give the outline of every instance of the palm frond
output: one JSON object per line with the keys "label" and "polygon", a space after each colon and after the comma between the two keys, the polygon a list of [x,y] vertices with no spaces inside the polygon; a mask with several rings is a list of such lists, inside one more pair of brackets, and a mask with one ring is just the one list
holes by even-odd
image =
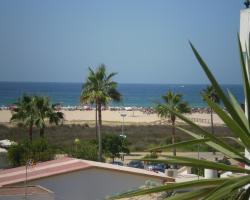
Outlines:
{"label": "palm frond", "polygon": [[177,143],[166,145],[150,149],[146,150],[147,151],[153,152],[156,151],[165,149],[169,149],[175,147],[181,147],[189,145],[199,144],[201,143],[205,143],[211,140],[208,138],[203,138],[201,139],[197,139],[185,141]]}
{"label": "palm frond", "polygon": [[246,131],[248,131],[248,130],[244,123],[241,119],[234,107],[233,107],[231,102],[230,101],[227,97],[223,90],[220,86],[217,81],[214,77],[207,65],[202,58],[191,42],[190,41],[190,45],[193,51],[195,56],[206,74],[208,78],[212,84],[214,88],[215,89],[217,94],[222,101],[224,105],[232,117],[233,115],[236,122]]}
{"label": "palm frond", "polygon": [[242,176],[244,177],[232,178],[228,180],[223,184],[219,186],[213,190],[209,193],[208,192],[207,197],[204,198],[204,200],[220,200],[224,197],[231,193],[233,191],[237,189],[239,189],[244,186],[250,182],[250,176]]}
{"label": "palm frond", "polygon": [[224,111],[215,103],[211,100],[209,98],[205,97],[209,105],[218,115],[224,122],[227,126],[227,127],[231,129],[233,134],[235,134],[236,137],[239,137],[244,144],[246,148],[250,148],[250,140],[249,133],[244,131],[237,123],[236,121],[235,121]]}
{"label": "palm frond", "polygon": [[175,195],[167,198],[164,200],[195,200],[200,199],[205,196],[206,196],[209,191],[212,191],[210,190],[214,188],[213,187],[209,187],[211,188],[208,188],[197,190],[192,191],[178,194],[178,193]]}
{"label": "palm frond", "polygon": [[193,188],[197,189],[200,188],[204,189],[205,188],[213,188],[216,186],[220,185],[229,179],[225,179],[219,178],[221,179],[216,179],[198,180],[185,182],[179,183],[168,183],[168,184],[152,188],[146,189],[141,189],[134,191],[123,193],[123,194],[108,198],[111,199],[115,199],[128,198],[130,197],[143,195],[160,192],[167,191],[169,191],[181,189]]}
{"label": "palm frond", "polygon": [[[250,116],[250,91],[249,76],[249,72],[247,72],[247,70],[245,60],[243,53],[243,52],[239,36],[238,34],[238,41],[240,56],[241,68],[243,80],[244,84],[243,85],[245,96],[246,101],[245,102],[247,111],[246,109],[246,111],[248,116]],[[246,55],[247,59],[249,59],[248,56],[247,52]],[[249,126],[250,128],[250,119],[249,121]],[[246,49],[247,51],[249,50],[247,49]],[[250,131],[249,129],[248,130]]]}
{"label": "palm frond", "polygon": [[230,171],[240,173],[245,173],[250,174],[250,170],[243,168],[235,166],[227,165],[221,163],[204,160],[201,160],[193,158],[178,156],[167,156],[166,155],[167,159],[144,159],[137,159],[139,160],[149,162],[161,163],[168,164],[177,164],[185,166],[189,166],[199,168],[213,169],[217,170]]}
{"label": "palm frond", "polygon": [[237,101],[233,94],[228,90],[228,95],[231,102],[239,116],[247,128],[248,130],[249,128],[248,120],[242,108],[238,102]]}

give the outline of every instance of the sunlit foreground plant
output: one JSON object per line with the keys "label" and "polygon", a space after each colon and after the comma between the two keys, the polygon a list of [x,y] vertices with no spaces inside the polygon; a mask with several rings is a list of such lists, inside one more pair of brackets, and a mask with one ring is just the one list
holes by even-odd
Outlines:
{"label": "sunlit foreground plant", "polygon": [[[122,194],[110,199],[116,199],[166,191],[175,191],[179,189],[190,189],[190,192],[178,194],[165,199],[170,200],[190,200],[194,199],[211,200],[221,200],[233,193],[238,193],[234,199],[249,199],[250,189],[240,190],[245,186],[250,184],[250,170],[236,166],[229,166],[221,163],[185,157],[175,156],[167,156],[167,160],[145,159],[141,159],[145,161],[166,163],[169,164],[178,164],[183,166],[187,166],[218,170],[235,172],[236,173],[242,173],[242,175],[238,177],[207,179],[178,183],[171,183],[149,189],[143,189]],[[239,139],[238,143],[245,149],[250,149],[250,121],[246,116],[240,105],[237,101],[233,94],[229,90],[227,96],[216,80],[206,64],[191,42],[190,44],[195,56],[212,84],[226,109],[224,111],[222,108],[207,97],[205,98],[209,106],[213,109],[229,128],[234,135],[236,141]],[[228,157],[246,165],[250,165],[250,160],[239,150],[234,148],[226,142],[225,138],[219,138],[197,125],[181,114],[174,111],[169,108],[169,111],[190,125],[194,131],[190,131],[181,127],[177,127],[178,129],[195,138],[194,140],[174,144],[157,148],[158,149],[162,149],[190,144],[196,144],[201,143],[206,144]],[[242,70],[244,91],[246,102],[245,111],[250,117],[250,95],[249,72],[249,67],[247,71],[247,66],[250,66],[250,60],[249,58],[250,52],[248,48],[246,55],[243,54],[242,48],[239,37],[238,38],[241,66]]]}

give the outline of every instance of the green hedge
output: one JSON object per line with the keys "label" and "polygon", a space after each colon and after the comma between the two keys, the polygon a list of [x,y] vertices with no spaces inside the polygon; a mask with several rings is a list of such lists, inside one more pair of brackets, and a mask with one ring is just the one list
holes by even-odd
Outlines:
{"label": "green hedge", "polygon": [[25,141],[18,144],[12,145],[8,150],[8,158],[10,162],[13,167],[21,166],[26,164],[28,160],[31,160],[35,162],[41,162],[50,160],[54,158],[55,151],[53,147],[50,145],[46,139],[38,139],[36,140],[31,141],[33,142],[27,141]]}

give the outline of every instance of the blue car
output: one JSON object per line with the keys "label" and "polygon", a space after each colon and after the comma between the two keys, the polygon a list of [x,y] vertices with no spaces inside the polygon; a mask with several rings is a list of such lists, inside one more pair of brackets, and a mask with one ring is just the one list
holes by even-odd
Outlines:
{"label": "blue car", "polygon": [[134,160],[133,160],[129,162],[128,165],[130,167],[144,169],[144,165],[142,161]]}
{"label": "blue car", "polygon": [[164,170],[170,167],[164,164],[158,163],[151,163],[151,164],[147,166],[147,169],[151,171],[157,172],[161,172],[163,173],[166,171]]}

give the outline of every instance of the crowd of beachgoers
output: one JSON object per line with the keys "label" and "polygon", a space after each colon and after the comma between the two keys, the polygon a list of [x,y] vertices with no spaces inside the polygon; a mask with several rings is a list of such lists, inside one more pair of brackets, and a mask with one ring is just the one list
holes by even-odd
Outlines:
{"label": "crowd of beachgoers", "polygon": [[[105,107],[102,107],[102,110],[119,111],[140,111],[144,113],[145,114],[154,114],[156,113],[154,107],[146,107],[128,106],[123,107],[117,106],[109,106]],[[84,111],[88,111],[95,110],[95,107],[90,105],[69,106],[63,106],[59,104],[55,107],[57,107],[57,110],[70,111],[77,111],[75,110]],[[192,107],[191,109],[191,113],[200,113],[200,114],[204,113],[209,114],[211,111],[211,109],[207,107]],[[2,106],[1,105],[0,110],[11,110],[15,109],[15,105],[11,105],[9,106]]]}

